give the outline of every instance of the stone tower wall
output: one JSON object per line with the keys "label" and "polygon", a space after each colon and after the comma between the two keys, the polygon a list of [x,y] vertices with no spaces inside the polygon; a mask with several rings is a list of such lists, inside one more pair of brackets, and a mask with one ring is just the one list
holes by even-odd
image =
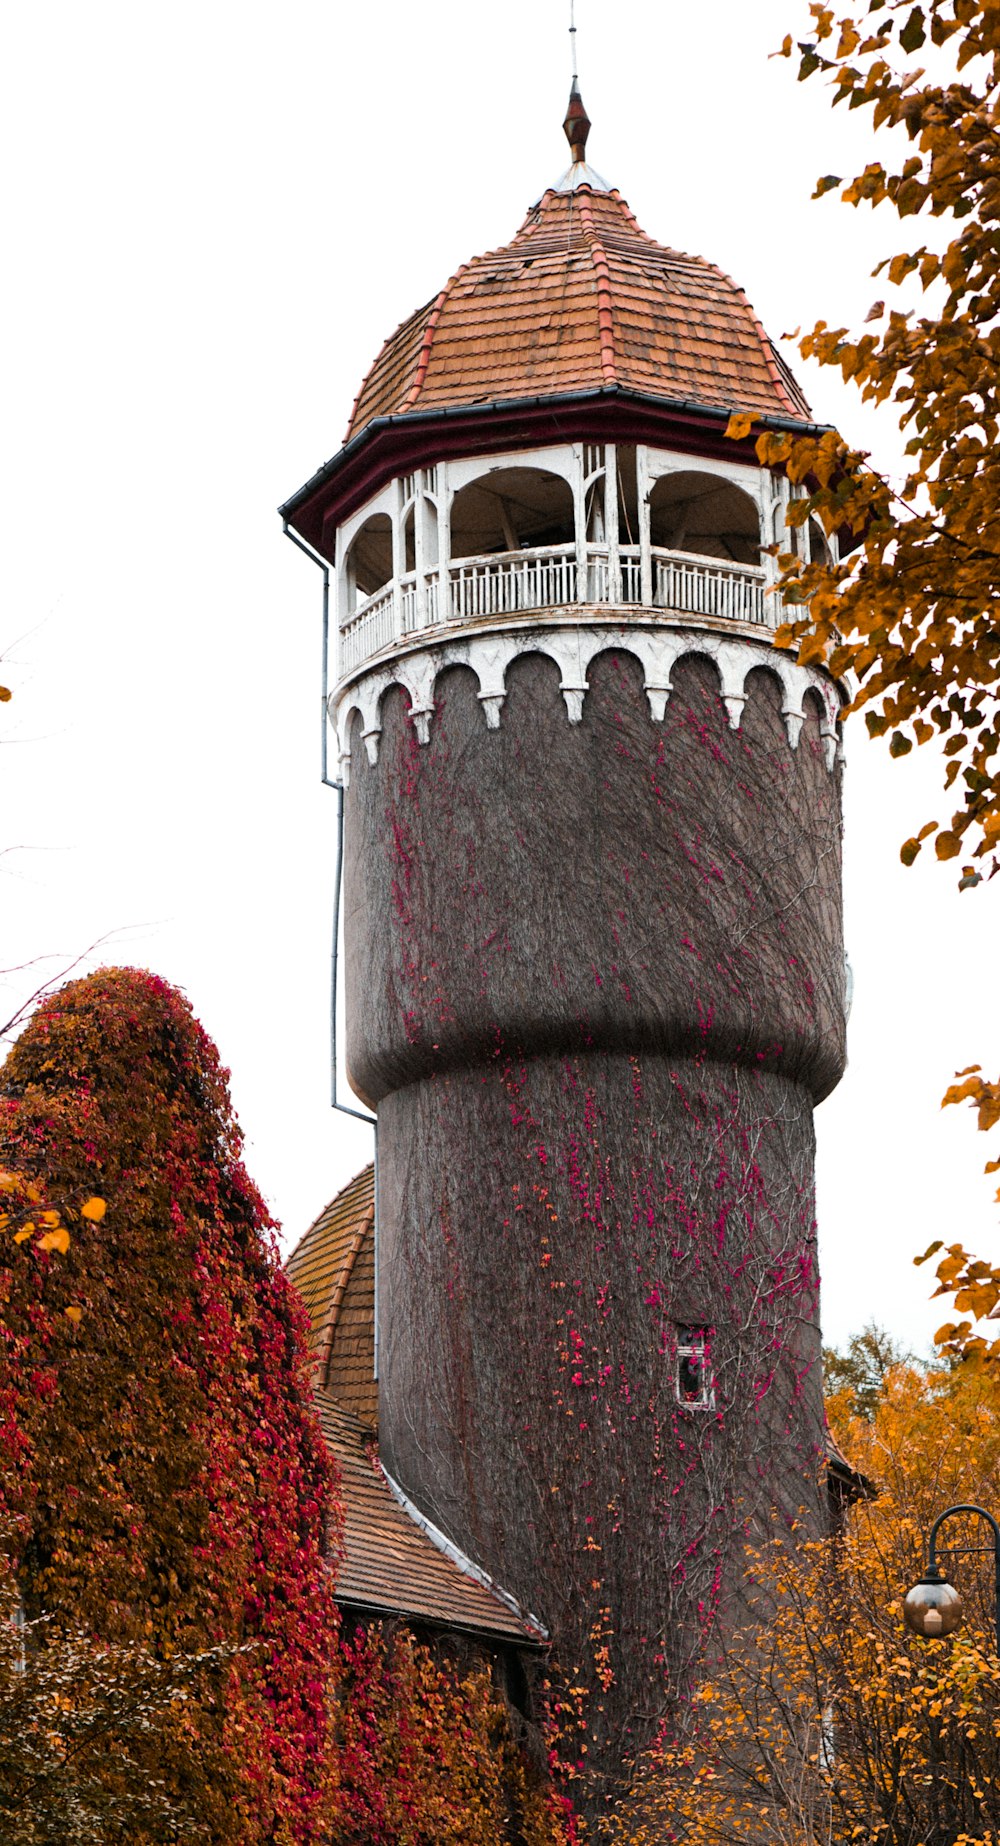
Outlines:
{"label": "stone tower wall", "polygon": [[[799,747],[789,748],[778,680],[754,670],[739,731],[731,729],[713,664],[692,654],[678,662],[662,722],[652,721],[637,659],[612,648],[592,662],[581,723],[568,723],[556,668],[539,654],[512,663],[500,728],[488,730],[473,674],[458,667],[438,678],[430,742],[420,744],[402,691],[387,693],[376,764],[354,736],[346,815],[348,1056],[353,1082],[379,1109],[380,1432],[384,1464],[422,1509],[551,1630],[560,1667],[580,1677],[591,1761],[611,1772],[689,1670],[708,1619],[733,1592],[748,1524],[817,1511],[822,1419],[813,1186],[813,1105],[836,1084],[844,1064],[844,972],[840,898],[839,768],[828,769],[817,701],[808,695]],[[686,1407],[675,1398],[677,1329],[708,1327],[715,1407]]]}

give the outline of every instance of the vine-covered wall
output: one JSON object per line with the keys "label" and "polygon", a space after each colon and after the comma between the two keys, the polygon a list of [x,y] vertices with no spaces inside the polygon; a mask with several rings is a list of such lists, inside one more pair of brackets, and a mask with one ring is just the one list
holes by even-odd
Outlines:
{"label": "vine-covered wall", "polygon": [[[619,651],[596,660],[580,725],[569,725],[552,663],[531,655],[510,666],[502,727],[487,731],[471,674],[455,669],[439,678],[430,743],[419,745],[401,693],[387,695],[377,765],[355,746],[347,810],[348,1057],[355,1082],[379,1107],[380,1422],[383,1459],[413,1498],[553,1631],[566,1763],[592,1766],[607,1794],[629,1746],[643,1743],[672,1692],[687,1684],[707,1622],[736,1590],[746,1527],[773,1508],[819,1520],[818,1472],[822,1437],[813,1188],[812,1105],[838,1081],[845,1053],[838,771],[828,771],[812,700],[797,750],[789,749],[774,677],[753,672],[741,729],[731,729],[710,662],[688,656],[677,665],[663,723],[652,723],[637,661]],[[712,1402],[681,1405],[675,1393],[678,1339],[692,1327],[704,1335]]]}

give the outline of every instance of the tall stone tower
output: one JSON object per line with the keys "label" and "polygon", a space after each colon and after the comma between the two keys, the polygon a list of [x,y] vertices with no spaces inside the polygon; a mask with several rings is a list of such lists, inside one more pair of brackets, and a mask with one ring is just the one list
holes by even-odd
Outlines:
{"label": "tall stone tower", "polygon": [[587,120],[575,83],[566,125],[573,161],[507,246],[468,263],[388,340],[360,390],[344,448],[282,510],[335,572],[337,659],[328,710],[345,790],[347,1049],[351,1085],[378,1116],[377,1264],[380,1457],[407,1499],[550,1631],[554,1671],[575,1682],[583,1748],[607,1775],[688,1681],[707,1627],[737,1597],[745,1535],[768,1520],[817,1519],[823,1435],[813,1183],[813,1107],[837,1084],[845,1058],[836,684],[775,649],[772,543],[825,545],[820,532],[788,528],[789,482],[724,433],[732,410],[752,411],[762,427],[806,431],[809,408],[737,285],[709,263],[659,246],[586,161]]}

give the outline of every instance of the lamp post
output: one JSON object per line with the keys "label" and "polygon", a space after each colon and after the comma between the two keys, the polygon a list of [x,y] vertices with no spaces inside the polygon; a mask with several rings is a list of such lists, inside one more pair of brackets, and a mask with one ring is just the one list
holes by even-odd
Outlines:
{"label": "lamp post", "polygon": [[957,1515],[973,1514],[987,1522],[992,1534],[992,1545],[954,1547],[949,1549],[982,1554],[992,1550],[995,1564],[995,1615],[997,1652],[1000,1656],[1000,1525],[991,1513],[976,1504],[964,1503],[946,1509],[934,1520],[929,1537],[927,1570],[904,1598],[904,1617],[909,1630],[924,1638],[940,1638],[954,1632],[961,1624],[963,1617],[962,1599],[946,1578],[937,1561],[937,1535],[945,1521]]}

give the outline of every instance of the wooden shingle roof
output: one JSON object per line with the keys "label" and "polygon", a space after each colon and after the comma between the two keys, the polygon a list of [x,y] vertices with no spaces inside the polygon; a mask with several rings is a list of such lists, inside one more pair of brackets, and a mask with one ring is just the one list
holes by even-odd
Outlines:
{"label": "wooden shingle roof", "polygon": [[349,442],[377,418],[613,387],[665,399],[809,422],[810,408],[739,287],[712,263],[662,247],[644,233],[618,191],[602,192],[585,185],[568,192],[550,190],[531,211],[511,245],[475,258],[458,270],[435,300],[409,318],[385,344],[360,390],[348,431]]}
{"label": "wooden shingle roof", "polygon": [[325,1439],[340,1468],[345,1509],[344,1554],[337,1576],[335,1594],[341,1606],[398,1614],[437,1626],[469,1632],[520,1645],[537,1644],[545,1637],[529,1620],[521,1618],[496,1591],[468,1574],[430,1540],[392,1492],[378,1464],[372,1432],[333,1398],[329,1391],[319,1387],[316,1398]]}
{"label": "wooden shingle roof", "polygon": [[306,1306],[311,1324],[310,1346],[316,1363],[317,1407],[328,1446],[340,1469],[345,1516],[343,1554],[337,1573],[335,1595],[342,1606],[389,1614],[524,1645],[540,1643],[542,1631],[487,1580],[479,1581],[469,1560],[462,1569],[457,1554],[441,1547],[390,1487],[377,1458],[378,1388],[374,1373],[374,1170],[368,1165],[320,1214],[288,1259],[286,1267]]}
{"label": "wooden shingle roof", "polygon": [[371,1430],[377,1426],[377,1388],[373,1375],[374,1233],[374,1169],[369,1165],[333,1199],[306,1233],[287,1261],[287,1272],[304,1300],[312,1326],[311,1342],[320,1385],[329,1388],[340,1404]]}

